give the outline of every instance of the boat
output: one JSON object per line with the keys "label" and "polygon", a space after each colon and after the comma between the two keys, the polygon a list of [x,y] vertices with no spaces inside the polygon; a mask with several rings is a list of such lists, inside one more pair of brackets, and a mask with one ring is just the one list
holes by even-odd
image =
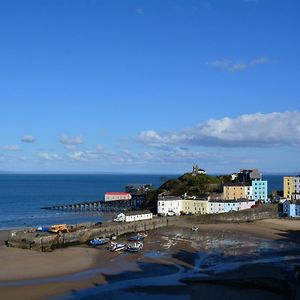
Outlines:
{"label": "boat", "polygon": [[49,231],[49,227],[45,226],[40,226],[38,227],[37,227],[36,231],[47,232]]}
{"label": "boat", "polygon": [[135,243],[127,245],[127,251],[130,252],[139,252],[143,247],[143,243],[141,242],[135,242]]}
{"label": "boat", "polygon": [[125,250],[127,249],[127,245],[122,243],[111,243],[110,251],[115,252],[122,251],[120,250]]}
{"label": "boat", "polygon": [[108,238],[94,238],[94,239],[90,241],[90,245],[94,246],[98,246],[106,244],[111,240]]}
{"label": "boat", "polygon": [[139,242],[143,241],[145,237],[137,235],[138,236],[135,236],[128,238],[128,241],[133,242]]}
{"label": "boat", "polygon": [[200,229],[197,227],[192,227],[191,230],[194,231],[198,231]]}

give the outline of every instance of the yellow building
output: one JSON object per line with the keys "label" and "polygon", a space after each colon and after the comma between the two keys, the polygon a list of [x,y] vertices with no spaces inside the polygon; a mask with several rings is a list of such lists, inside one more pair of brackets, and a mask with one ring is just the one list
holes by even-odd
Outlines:
{"label": "yellow building", "polygon": [[183,199],[182,202],[182,212],[186,214],[204,214],[208,213],[208,200],[187,199]]}
{"label": "yellow building", "polygon": [[244,183],[232,182],[230,183],[225,183],[223,187],[224,200],[243,199],[252,199],[252,185],[251,187],[249,183]]}
{"label": "yellow building", "polygon": [[285,178],[284,176],[284,198],[291,199],[292,194],[295,193],[295,189],[294,180],[295,177],[290,176],[286,176]]}

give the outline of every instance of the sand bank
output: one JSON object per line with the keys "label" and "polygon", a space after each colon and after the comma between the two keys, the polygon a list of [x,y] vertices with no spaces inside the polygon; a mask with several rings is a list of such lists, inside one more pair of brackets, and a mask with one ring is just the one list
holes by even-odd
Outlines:
{"label": "sand bank", "polygon": [[[145,244],[144,251],[138,254],[114,253],[109,252],[103,247],[99,249],[94,249],[84,246],[56,250],[50,253],[41,253],[33,251],[0,247],[0,279],[3,283],[13,280],[12,283],[17,283],[21,280],[37,279],[29,284],[25,282],[17,287],[0,285],[0,292],[3,297],[13,299],[43,299],[50,296],[70,293],[71,290],[77,290],[92,287],[96,284],[104,284],[118,277],[121,280],[131,274],[142,276],[152,271],[143,269],[146,265],[154,267],[158,266],[163,269],[166,265],[181,266],[185,268],[193,268],[198,251],[192,246],[192,242],[186,237],[190,234],[195,234],[201,236],[205,234],[212,235],[218,239],[222,233],[239,235],[240,234],[271,240],[282,240],[300,243],[300,221],[277,219],[266,220],[247,223],[233,224],[198,224],[199,230],[196,234],[190,231],[191,224],[182,223],[178,228],[167,228],[151,232]],[[55,278],[63,275],[67,276],[63,280],[53,281],[39,281],[39,279]],[[71,275],[86,270],[97,270],[76,278]],[[176,231],[184,230],[186,234],[184,238],[176,237]],[[5,240],[6,233],[1,231],[0,239]],[[172,237],[168,236],[171,231]]]}

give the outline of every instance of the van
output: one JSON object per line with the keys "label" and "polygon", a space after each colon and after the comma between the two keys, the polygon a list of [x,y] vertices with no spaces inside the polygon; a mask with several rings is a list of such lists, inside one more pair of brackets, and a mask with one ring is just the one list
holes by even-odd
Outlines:
{"label": "van", "polygon": [[54,225],[50,226],[49,231],[50,232],[54,233],[63,232],[69,232],[67,225],[68,224],[57,224],[59,225]]}

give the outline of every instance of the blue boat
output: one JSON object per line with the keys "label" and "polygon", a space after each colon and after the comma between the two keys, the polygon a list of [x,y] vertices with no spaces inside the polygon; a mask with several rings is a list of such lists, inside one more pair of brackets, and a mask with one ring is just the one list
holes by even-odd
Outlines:
{"label": "blue boat", "polygon": [[108,238],[94,238],[94,239],[90,241],[90,245],[93,246],[98,246],[106,244],[111,240]]}
{"label": "blue boat", "polygon": [[37,227],[36,231],[47,232],[49,231],[49,227],[45,226],[40,226],[38,227]]}

